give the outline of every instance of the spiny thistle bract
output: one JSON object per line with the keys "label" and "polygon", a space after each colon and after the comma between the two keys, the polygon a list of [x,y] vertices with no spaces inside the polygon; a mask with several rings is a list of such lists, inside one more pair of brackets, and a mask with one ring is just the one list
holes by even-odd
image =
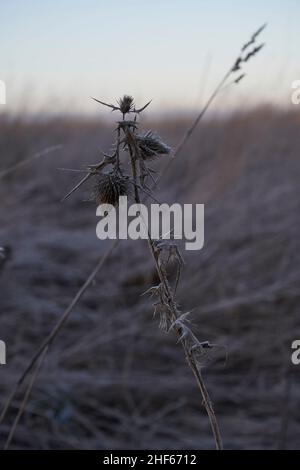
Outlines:
{"label": "spiny thistle bract", "polygon": [[97,182],[93,190],[91,195],[91,199],[96,201],[99,204],[110,204],[114,206],[118,205],[120,196],[125,196],[129,194],[129,185],[128,178],[122,176],[115,173],[115,172],[105,174],[101,174],[98,178]]}
{"label": "spiny thistle bract", "polygon": [[124,115],[132,111],[134,107],[134,99],[129,95],[125,95],[121,98],[120,98],[118,102],[119,108],[122,114]]}
{"label": "spiny thistle bract", "polygon": [[158,135],[153,133],[152,131],[148,131],[145,135],[141,135],[137,136],[137,140],[138,144],[141,154],[141,156],[144,160],[156,158],[160,155],[165,155],[170,154],[171,148],[164,143]]}

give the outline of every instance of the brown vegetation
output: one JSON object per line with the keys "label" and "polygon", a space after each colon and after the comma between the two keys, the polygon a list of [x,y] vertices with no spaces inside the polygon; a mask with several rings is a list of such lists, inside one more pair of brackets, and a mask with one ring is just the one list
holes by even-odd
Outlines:
{"label": "brown vegetation", "polygon": [[[206,241],[204,249],[196,255],[185,253],[186,267],[178,293],[179,301],[187,308],[194,308],[193,319],[199,339],[218,345],[203,356],[203,367],[207,367],[208,385],[220,423],[226,448],[298,448],[299,421],[297,399],[299,382],[294,368],[290,368],[290,342],[298,336],[298,257],[299,197],[298,192],[300,171],[298,135],[300,120],[298,113],[285,113],[267,107],[221,119],[205,121],[191,140],[182,156],[170,170],[158,190],[160,201],[202,202],[206,204]],[[212,444],[204,411],[200,405],[196,388],[173,338],[157,332],[156,323],[151,317],[151,301],[142,296],[154,275],[153,266],[141,244],[125,241],[118,249],[77,306],[46,360],[26,412],[16,432],[11,448],[211,448]],[[1,180],[1,246],[10,246],[11,254],[1,272],[1,338],[7,342],[8,365],[1,367],[1,398],[2,402],[32,356],[33,346],[41,343],[88,274],[96,259],[108,246],[95,237],[96,216],[93,205],[82,202],[83,196],[78,192],[64,205],[58,203],[70,184],[70,175],[55,170],[59,167],[79,167],[83,162],[92,163],[100,142],[103,149],[110,145],[107,125],[94,121],[64,120],[31,122],[25,119],[2,116],[0,143],[3,169],[56,143],[63,144],[63,148],[16,170]],[[150,123],[172,145],[186,127],[186,122],[175,121]],[[5,438],[10,423],[8,419],[1,431],[1,438]]]}

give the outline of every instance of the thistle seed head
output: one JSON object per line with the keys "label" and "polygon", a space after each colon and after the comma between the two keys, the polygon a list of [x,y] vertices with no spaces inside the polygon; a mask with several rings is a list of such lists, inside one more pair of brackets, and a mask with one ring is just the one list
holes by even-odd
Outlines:
{"label": "thistle seed head", "polygon": [[134,106],[134,100],[131,96],[127,95],[124,95],[123,97],[119,99],[118,103],[120,110],[122,113],[124,115],[128,113],[133,110]]}
{"label": "thistle seed head", "polygon": [[137,141],[140,149],[141,155],[144,160],[154,159],[160,155],[165,155],[170,154],[171,148],[163,142],[159,136],[155,134],[151,131],[148,131],[145,135],[141,136],[141,135],[137,137]]}
{"label": "thistle seed head", "polygon": [[114,206],[118,206],[119,201],[119,197],[128,195],[130,191],[129,185],[128,178],[118,175],[113,172],[112,173],[104,174],[100,175],[92,193],[91,199],[96,201],[98,205],[99,204],[110,204]]}

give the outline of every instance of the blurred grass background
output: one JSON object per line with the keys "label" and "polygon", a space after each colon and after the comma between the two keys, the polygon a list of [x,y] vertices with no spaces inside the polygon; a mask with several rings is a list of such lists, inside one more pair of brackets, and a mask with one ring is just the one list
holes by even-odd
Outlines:
{"label": "blurred grass background", "polygon": [[[300,427],[299,400],[300,381],[297,367],[290,365],[291,343],[300,332],[299,307],[299,241],[300,115],[298,110],[290,111],[267,105],[225,116],[212,116],[203,122],[158,188],[157,198],[162,202],[205,203],[205,245],[203,251],[183,253],[186,262],[178,296],[184,310],[199,306],[192,315],[200,341],[208,340],[219,346],[203,357],[207,385],[212,397],[223,435],[225,448],[244,449],[299,448]],[[158,330],[158,318],[152,318],[151,300],[141,295],[155,281],[155,271],[144,242],[123,241],[98,275],[95,283],[86,293],[52,347],[12,444],[12,448],[62,449],[67,448],[180,449],[213,448],[209,424],[193,377],[186,366],[182,352],[174,337]],[[77,174],[58,171],[57,167],[78,168],[85,163],[96,163],[100,150],[107,150],[111,144],[111,122],[91,117],[32,117],[6,113],[0,116],[1,171],[48,146],[63,144],[62,149],[32,162],[0,180],[0,245],[10,247],[10,256],[1,267],[0,336],[7,344],[7,365],[1,368],[0,398],[1,404],[38,346],[49,332],[110,242],[100,242],[95,235],[96,222],[95,205],[85,202],[88,189],[76,192],[72,198],[61,204],[60,199],[77,180]],[[149,116],[141,125],[158,131],[165,141],[174,146],[191,121],[184,117],[149,120]],[[12,418],[11,413],[0,433],[2,441]]]}

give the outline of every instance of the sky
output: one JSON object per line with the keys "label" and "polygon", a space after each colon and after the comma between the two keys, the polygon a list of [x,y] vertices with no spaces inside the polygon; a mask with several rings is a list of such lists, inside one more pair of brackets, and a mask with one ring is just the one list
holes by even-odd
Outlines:
{"label": "sky", "polygon": [[217,110],[225,110],[235,106],[244,107],[266,101],[282,105],[289,104],[292,82],[300,78],[300,44],[298,35],[300,12],[300,0],[134,0],[0,0],[0,80],[5,81],[7,94],[6,110],[68,112],[93,114],[98,111],[97,105],[89,98],[93,96],[111,103],[125,93],[133,95],[138,106],[152,99],[152,112],[192,111],[201,105],[233,62],[241,46],[262,23],[269,22],[261,37],[267,46],[246,66],[247,75],[240,84],[224,90],[215,104]]}

